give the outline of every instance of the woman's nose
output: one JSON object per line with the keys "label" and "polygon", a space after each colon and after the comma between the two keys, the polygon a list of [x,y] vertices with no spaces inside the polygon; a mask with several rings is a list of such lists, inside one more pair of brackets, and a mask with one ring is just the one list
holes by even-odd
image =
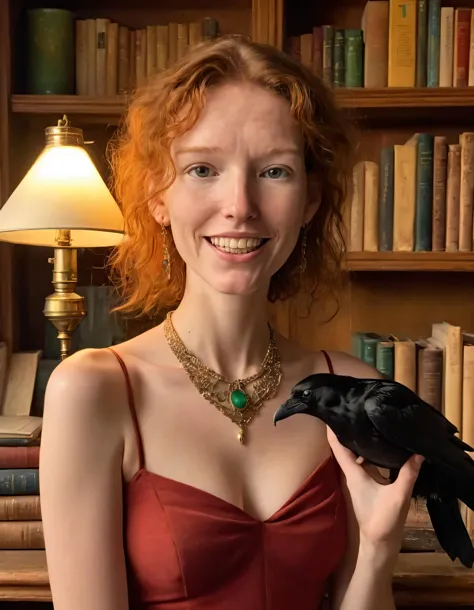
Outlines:
{"label": "woman's nose", "polygon": [[249,176],[239,175],[233,177],[229,182],[223,209],[224,215],[228,218],[241,221],[256,218],[258,214],[258,207],[256,195],[256,190]]}

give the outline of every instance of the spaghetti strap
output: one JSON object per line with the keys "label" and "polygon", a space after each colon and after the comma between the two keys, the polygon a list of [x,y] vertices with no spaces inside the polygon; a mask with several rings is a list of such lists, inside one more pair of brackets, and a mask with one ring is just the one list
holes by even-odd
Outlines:
{"label": "spaghetti strap", "polygon": [[325,350],[321,350],[321,351],[324,356],[326,360],[329,371],[330,374],[334,374],[334,368],[331,360],[329,356]]}
{"label": "spaghetti strap", "polygon": [[133,392],[129,374],[126,366],[121,356],[112,348],[108,348],[115,356],[121,367],[124,375],[126,384],[128,401],[129,407],[133,422],[136,436],[139,459],[139,468],[140,470],[144,468],[144,456],[143,445],[140,432],[133,394]]}

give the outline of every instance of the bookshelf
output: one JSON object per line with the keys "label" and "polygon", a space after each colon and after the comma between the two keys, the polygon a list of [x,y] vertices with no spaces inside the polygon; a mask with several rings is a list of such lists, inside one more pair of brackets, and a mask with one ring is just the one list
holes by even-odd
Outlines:
{"label": "bookshelf", "polygon": [[[342,89],[334,91],[334,96],[340,107],[353,111],[362,109],[370,119],[370,110],[375,114],[376,110],[385,109],[391,112],[393,120],[402,109],[412,108],[419,111],[431,108],[439,111],[440,119],[447,109],[471,109],[474,104],[474,88],[458,89],[444,87],[438,89],[428,90],[424,88],[400,88],[393,91],[387,88],[373,89]],[[11,94],[11,108],[13,113],[40,114],[65,111],[74,114],[93,114],[99,116],[107,113],[121,115],[126,107],[126,98],[120,95],[100,98],[92,96],[64,95],[39,95]]]}
{"label": "bookshelf", "polygon": [[[332,299],[323,300],[306,316],[305,301],[300,297],[271,307],[272,317],[279,330],[313,349],[323,348],[350,351],[350,333],[358,329],[414,336],[429,334],[432,322],[448,320],[474,332],[474,252],[386,252],[350,251],[345,261],[347,280],[339,299],[339,311]],[[25,60],[21,34],[24,9],[42,7],[40,0],[0,0],[0,197],[3,202],[24,175],[43,145],[43,129],[66,113],[73,124],[84,128],[85,139],[93,141],[90,149],[100,169],[106,174],[104,153],[107,142],[126,109],[127,95],[35,95],[27,93],[20,77]],[[137,29],[152,23],[185,22],[198,21],[210,16],[217,20],[221,33],[239,33],[283,48],[287,37],[308,33],[313,25],[333,24],[340,28],[359,28],[366,0],[335,0],[331,2],[308,2],[301,0],[166,0],[158,6],[153,0],[137,0],[133,4],[125,0],[57,0],[53,6],[73,10],[78,19],[104,17]],[[448,142],[455,142],[459,133],[473,129],[474,91],[472,87],[420,87],[334,88],[336,102],[355,120],[361,159],[378,161],[382,146],[404,143],[415,131],[447,136]],[[6,339],[13,350],[39,349],[44,337],[43,301],[50,291],[51,271],[44,249],[5,246],[0,243],[0,339]],[[405,553],[401,556],[394,579],[398,607],[474,607],[473,575],[438,554]],[[44,553],[36,551],[0,551],[0,601],[48,601],[50,597]],[[79,262],[80,282],[88,283],[100,253],[85,253]],[[105,279],[102,273],[94,271],[94,281],[100,283]],[[474,0],[465,0],[462,5],[474,8]]]}

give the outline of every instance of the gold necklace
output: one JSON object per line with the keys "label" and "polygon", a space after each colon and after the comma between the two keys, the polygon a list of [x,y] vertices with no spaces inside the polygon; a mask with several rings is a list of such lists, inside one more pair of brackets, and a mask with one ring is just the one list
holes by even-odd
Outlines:
{"label": "gold necklace", "polygon": [[164,331],[166,339],[171,349],[183,367],[191,381],[202,396],[239,427],[238,440],[244,445],[245,429],[257,413],[265,401],[274,397],[278,390],[282,376],[280,356],[274,331],[270,325],[270,342],[264,359],[257,373],[247,378],[230,381],[205,365],[193,354],[187,349],[174,328],[171,317],[173,313],[169,312],[164,323]]}

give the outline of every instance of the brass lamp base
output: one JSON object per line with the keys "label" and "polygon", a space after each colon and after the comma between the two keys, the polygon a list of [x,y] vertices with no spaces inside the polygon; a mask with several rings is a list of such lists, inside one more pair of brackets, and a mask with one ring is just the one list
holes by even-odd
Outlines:
{"label": "brass lamp base", "polygon": [[46,298],[43,314],[54,326],[58,332],[58,339],[60,343],[61,360],[65,360],[71,352],[72,334],[86,314],[86,303],[83,297],[74,292],[77,284],[77,249],[69,247],[70,242],[70,230],[61,230],[57,239],[58,246],[54,251],[54,258],[48,261],[54,263],[53,278],[52,282],[55,288],[55,292]]}

